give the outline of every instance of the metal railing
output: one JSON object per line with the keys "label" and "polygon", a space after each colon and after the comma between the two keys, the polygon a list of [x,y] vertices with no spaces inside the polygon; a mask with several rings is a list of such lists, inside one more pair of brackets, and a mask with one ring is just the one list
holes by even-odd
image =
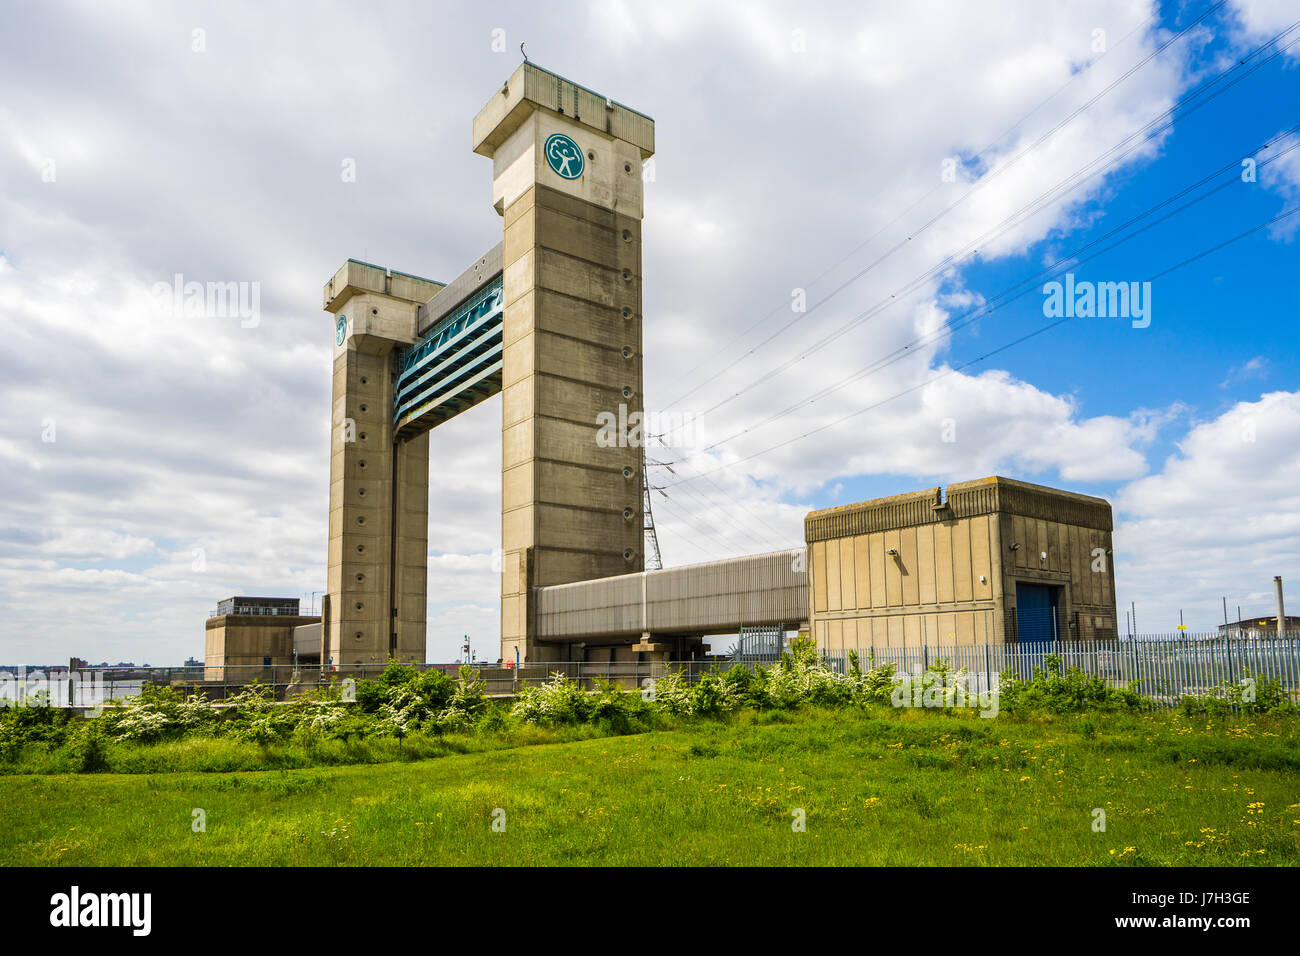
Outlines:
{"label": "metal railing", "polygon": [[[1076,668],[1115,687],[1132,687],[1162,704],[1173,705],[1183,696],[1211,696],[1222,693],[1225,685],[1241,683],[1245,679],[1276,680],[1292,700],[1300,700],[1300,631],[1280,637],[1224,637],[1217,635],[1142,635],[1111,640],[1073,640],[1024,643],[855,648],[863,668],[893,663],[899,673],[915,674],[942,660],[954,670],[965,669],[973,692],[997,688],[1000,675],[1008,673],[1022,680],[1031,679],[1036,669],[1046,669],[1049,657],[1059,658],[1062,669]],[[848,649],[836,649],[822,654],[831,666],[842,672],[848,665]]]}
{"label": "metal railing", "polygon": [[[1141,635],[1130,638],[1022,643],[937,644],[912,646],[862,646],[854,648],[863,670],[893,663],[898,674],[916,674],[943,660],[953,671],[965,670],[972,694],[996,689],[1003,673],[1028,680],[1054,656],[1064,668],[1076,668],[1106,681],[1110,686],[1135,688],[1161,705],[1174,706],[1182,696],[1222,696],[1225,686],[1246,680],[1277,681],[1292,700],[1300,701],[1300,631],[1280,637],[1226,637],[1216,634]],[[74,673],[72,682],[65,667],[44,671],[0,667],[0,689],[7,700],[23,700],[25,688],[50,687],[49,702],[58,706],[90,706],[92,696],[102,700],[137,696],[145,684],[174,687],[185,693],[203,692],[212,700],[224,700],[255,683],[269,686],[278,699],[345,681],[376,679],[388,665],[353,666],[336,672],[314,665],[226,666],[217,669],[198,667],[152,668],[88,668]],[[526,662],[516,667],[499,664],[472,664],[490,697],[507,697],[559,674],[593,689],[604,681],[631,690],[671,669],[691,683],[708,673],[721,673],[733,667],[773,666],[772,656],[765,653],[749,657],[742,654],[668,663],[644,660],[599,662],[577,661]],[[821,657],[835,672],[844,673],[849,669],[850,648],[822,649]],[[455,678],[461,664],[413,664],[419,671],[438,669]]]}

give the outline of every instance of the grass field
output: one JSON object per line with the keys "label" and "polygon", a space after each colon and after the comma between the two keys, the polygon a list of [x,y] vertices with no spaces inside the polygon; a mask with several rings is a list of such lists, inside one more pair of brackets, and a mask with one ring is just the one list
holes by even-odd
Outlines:
{"label": "grass field", "polygon": [[[699,864],[1102,865],[1294,865],[1300,862],[1300,752],[1293,722],[1266,718],[1192,719],[1169,713],[1026,719],[842,710],[756,715],[675,730],[370,765],[231,773],[20,775],[0,777],[0,862],[9,865],[379,865]],[[207,832],[193,832],[194,809],[204,812]],[[1094,832],[1097,808],[1105,811],[1105,832]],[[805,814],[806,831],[794,830],[797,809]]]}

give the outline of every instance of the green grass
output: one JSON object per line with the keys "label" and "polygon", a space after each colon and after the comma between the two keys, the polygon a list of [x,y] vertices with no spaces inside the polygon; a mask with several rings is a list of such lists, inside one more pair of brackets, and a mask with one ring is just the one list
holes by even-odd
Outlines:
{"label": "green grass", "polygon": [[[413,761],[244,772],[0,776],[0,863],[32,865],[529,865],[550,864],[1294,865],[1300,862],[1300,753],[1293,722],[1263,718],[1193,719],[1167,714],[1022,719],[845,710],[754,715],[652,733],[443,755]],[[206,833],[191,832],[193,808],[206,812]],[[1106,811],[1106,832],[1093,832],[1094,807]],[[806,812],[806,833],[791,830],[796,808]],[[495,809],[505,810],[505,833],[491,830]]]}

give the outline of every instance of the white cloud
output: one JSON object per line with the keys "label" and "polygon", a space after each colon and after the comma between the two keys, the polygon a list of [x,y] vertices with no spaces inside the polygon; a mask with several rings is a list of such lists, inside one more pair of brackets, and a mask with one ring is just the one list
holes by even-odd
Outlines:
{"label": "white cloud", "polygon": [[1265,393],[1257,402],[1241,402],[1218,417],[1193,426],[1160,471],[1123,487],[1114,502],[1121,517],[1116,530],[1116,573],[1120,600],[1139,600],[1139,622],[1143,631],[1172,631],[1181,607],[1205,627],[1222,619],[1222,597],[1227,596],[1232,619],[1239,603],[1247,614],[1271,613],[1271,585],[1274,574],[1300,584],[1300,557],[1294,544],[1300,533],[1300,487],[1294,479],[1300,472],[1300,392]]}
{"label": "white cloud", "polygon": [[[1291,26],[1296,21],[1296,8],[1293,0],[1231,0],[1229,7],[1235,15],[1238,27],[1237,36],[1238,43],[1254,46],[1271,39]],[[1288,59],[1300,59],[1300,47],[1291,47],[1287,54]],[[1282,39],[1282,45],[1296,38],[1293,32]]]}

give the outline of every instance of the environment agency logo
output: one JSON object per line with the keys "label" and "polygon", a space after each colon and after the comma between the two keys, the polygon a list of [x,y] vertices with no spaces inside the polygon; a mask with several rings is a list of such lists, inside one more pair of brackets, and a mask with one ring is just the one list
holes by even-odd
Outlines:
{"label": "environment agency logo", "polygon": [[548,165],[561,177],[570,180],[579,178],[584,172],[584,158],[581,150],[574,140],[562,133],[553,133],[546,139],[544,146],[544,152]]}
{"label": "environment agency logo", "polygon": [[344,343],[347,332],[347,320],[345,315],[340,315],[336,324],[336,344],[340,346]]}

